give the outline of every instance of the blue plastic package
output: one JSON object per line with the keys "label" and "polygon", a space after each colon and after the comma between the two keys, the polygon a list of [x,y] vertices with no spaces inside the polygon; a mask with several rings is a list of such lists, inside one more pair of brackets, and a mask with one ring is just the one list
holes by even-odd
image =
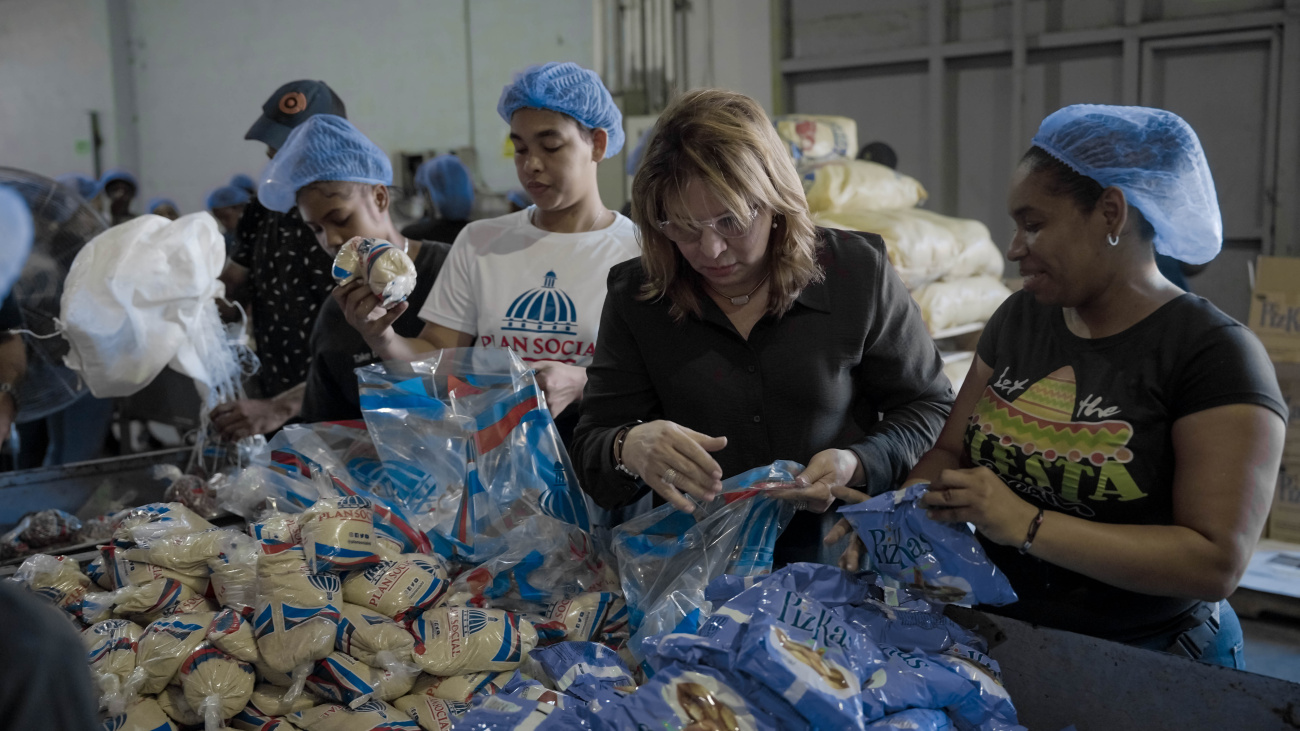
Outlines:
{"label": "blue plastic package", "polygon": [[755,620],[746,631],[736,658],[736,669],[784,699],[815,728],[860,728],[863,723],[863,709],[859,698],[862,682],[838,647],[821,642],[814,633],[778,622],[768,615]]}
{"label": "blue plastic package", "polygon": [[590,642],[562,642],[557,644],[533,650],[530,655],[543,669],[553,682],[556,690],[568,692],[584,700],[591,700],[596,690],[606,688],[614,690],[634,690],[636,685],[627,667],[616,651],[598,643]]}
{"label": "blue plastic package", "polygon": [[579,703],[565,709],[544,701],[531,700],[517,696],[494,695],[483,698],[454,725],[457,731],[573,731],[589,729],[603,729],[590,710]]}
{"label": "blue plastic package", "polygon": [[890,645],[905,651],[943,652],[957,643],[980,649],[986,648],[985,640],[944,615],[942,605],[932,605],[922,599],[894,607],[872,600],[858,606],[846,605],[834,609],[845,623],[861,632],[877,645]]}
{"label": "blue plastic package", "polygon": [[705,598],[716,605],[729,601],[744,591],[758,585],[765,587],[778,586],[807,595],[829,608],[849,604],[860,604],[868,600],[872,592],[871,574],[854,574],[834,566],[812,563],[793,563],[764,576],[744,576],[724,575],[710,583],[705,589]]}
{"label": "blue plastic package", "polygon": [[801,630],[812,632],[817,641],[837,648],[843,652],[855,673],[861,678],[869,677],[884,664],[885,660],[879,648],[859,632],[846,624],[836,613],[816,600],[795,591],[778,586],[757,585],[745,591],[719,609],[700,626],[699,635],[713,637],[732,647],[736,646],[749,624],[760,616],[767,615],[779,622]]}
{"label": "blue plastic package", "polygon": [[910,709],[886,717],[865,726],[866,731],[952,731],[953,727],[952,722],[944,712],[931,709]]}
{"label": "blue plastic package", "polygon": [[918,502],[928,489],[928,484],[918,483],[905,489],[882,494],[862,503],[842,507],[839,512],[847,518],[865,545],[873,570],[906,584],[906,588],[931,601],[940,603],[1004,605],[1017,601],[1017,596],[1006,577],[987,557],[975,536],[964,526],[936,522],[926,517],[926,509]]}
{"label": "blue plastic package", "polygon": [[880,647],[888,662],[866,681],[861,696],[865,715],[868,720],[873,720],[911,708],[939,709],[959,705],[978,692],[973,683],[944,666],[934,662],[922,653],[907,653],[893,647]]}
{"label": "blue plastic package", "polygon": [[[653,721],[655,728],[670,731],[681,729],[751,729],[755,731],[774,731],[785,726],[767,709],[761,708],[749,700],[750,688],[742,678],[710,668],[673,665],[662,669],[635,693],[610,706],[602,708],[598,719],[615,729],[637,729]],[[792,710],[787,712],[800,725],[801,719]]]}
{"label": "blue plastic package", "polygon": [[736,659],[736,649],[733,644],[732,638],[706,637],[688,633],[669,633],[646,638],[642,643],[641,650],[646,658],[643,667],[648,667],[647,676],[653,677],[654,673],[666,667],[677,664],[689,667],[698,666],[708,666],[719,670],[728,671],[734,668]]}
{"label": "blue plastic package", "polygon": [[962,645],[955,645],[943,653],[929,656],[930,661],[948,668],[971,682],[978,689],[950,710],[957,727],[964,729],[978,728],[983,729],[991,722],[999,722],[1007,726],[1014,726],[1017,722],[1017,714],[1009,694],[1003,686],[1000,668],[996,661],[979,651]]}

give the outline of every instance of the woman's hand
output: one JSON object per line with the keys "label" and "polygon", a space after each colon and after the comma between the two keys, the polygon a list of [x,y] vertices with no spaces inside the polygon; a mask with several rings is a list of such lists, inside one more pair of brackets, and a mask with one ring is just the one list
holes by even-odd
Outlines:
{"label": "woman's hand", "polygon": [[545,395],[547,405],[553,416],[558,416],[571,404],[580,399],[586,382],[586,368],[555,361],[540,361],[534,364],[536,382]]}
{"label": "woman's hand", "polygon": [[944,470],[922,499],[922,503],[929,508],[927,515],[936,521],[955,523],[972,523],[980,533],[999,545],[1018,546],[1025,540],[1028,529],[1037,514],[1037,508],[1022,499],[994,473],[984,466],[970,469]]}
{"label": "woman's hand", "polygon": [[362,335],[366,342],[381,357],[388,357],[382,351],[384,343],[396,335],[391,326],[409,307],[409,303],[404,301],[388,309],[383,308],[378,297],[371,291],[368,285],[358,279],[334,289],[332,295],[340,305],[348,323]]}
{"label": "woman's hand", "polygon": [[659,420],[635,426],[626,433],[622,451],[622,463],[638,475],[657,493],[676,508],[687,513],[694,512],[695,505],[687,495],[703,502],[712,501],[722,490],[722,470],[709,453],[723,449],[727,443],[726,437],[709,437],[669,421]]}
{"label": "woman's hand", "polygon": [[[853,534],[853,538],[838,561],[839,567],[847,571],[859,571],[865,546],[853,530],[852,525],[847,519],[840,519],[823,540],[826,546],[834,545],[846,535]],[[847,487],[839,487],[832,490],[834,497],[842,500],[847,504],[856,504],[870,499],[869,494]]]}
{"label": "woman's hand", "polygon": [[789,489],[773,490],[767,493],[774,498],[804,503],[799,508],[823,514],[839,495],[835,492],[837,488],[842,492],[847,491],[867,497],[858,491],[845,486],[862,480],[863,470],[857,455],[849,449],[828,449],[814,455],[807,466],[795,479],[797,487]]}
{"label": "woman's hand", "polygon": [[245,399],[219,405],[210,413],[210,418],[224,440],[233,441],[258,434],[267,434],[278,429],[294,416],[292,412],[274,399]]}

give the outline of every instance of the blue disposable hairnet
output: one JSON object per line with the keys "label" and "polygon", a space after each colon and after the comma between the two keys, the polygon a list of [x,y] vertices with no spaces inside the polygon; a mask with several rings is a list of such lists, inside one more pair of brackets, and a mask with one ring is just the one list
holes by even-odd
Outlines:
{"label": "blue disposable hairnet", "polygon": [[232,185],[228,185],[217,188],[210,192],[206,200],[206,206],[209,210],[213,209],[246,204],[251,200],[248,191]]}
{"label": "blue disposable hairnet", "polygon": [[609,136],[604,158],[614,156],[622,149],[625,140],[621,114],[597,73],[570,62],[561,63],[554,62],[530,67],[516,74],[513,82],[504,88],[498,104],[498,113],[508,124],[517,110],[525,107],[555,111],[568,115],[586,127],[604,129]]}
{"label": "blue disposable hairnet", "polygon": [[258,200],[269,209],[284,213],[296,206],[296,194],[303,187],[319,181],[341,181],[391,185],[393,176],[391,164],[386,154],[347,120],[336,115],[318,114],[295,127],[265,169],[262,183],[258,189]]}
{"label": "blue disposable hairnet", "polygon": [[84,200],[89,201],[95,197],[99,191],[99,184],[93,177],[75,173],[68,173],[55,178],[56,182],[75,192]]}
{"label": "blue disposable hairnet", "polygon": [[527,208],[533,204],[531,198],[525,190],[521,189],[512,189],[506,193],[506,199],[520,208]]}
{"label": "blue disposable hairnet", "polygon": [[1155,229],[1154,246],[1157,252],[1193,264],[1202,264],[1214,258],[1222,246],[1222,222],[1213,179],[1198,137],[1187,122],[1171,112],[1154,108],[1098,105],[1069,105],[1044,119],[1032,143],[1099,185],[1122,189],[1130,205],[1138,209]]}
{"label": "blue disposable hairnet", "polygon": [[437,207],[441,218],[449,220],[468,220],[474,201],[474,189],[469,170],[457,156],[452,154],[443,154],[422,163],[415,174],[415,183],[426,191]]}
{"label": "blue disposable hairnet", "polygon": [[26,201],[17,191],[5,186],[0,186],[0,299],[7,297],[14,283],[21,273],[33,243],[34,228],[30,209]]}
{"label": "blue disposable hairnet", "polygon": [[99,189],[102,190],[110,183],[116,181],[120,181],[128,183],[138,191],[139,187],[137,180],[132,173],[120,168],[113,168],[103,174],[99,182]]}
{"label": "blue disposable hairnet", "polygon": [[157,208],[165,205],[171,207],[179,213],[179,207],[174,200],[164,197],[153,197],[147,202],[146,211],[151,214],[155,212]]}
{"label": "blue disposable hairnet", "polygon": [[251,196],[256,195],[256,185],[252,177],[245,174],[235,174],[230,180],[228,185],[244,190]]}

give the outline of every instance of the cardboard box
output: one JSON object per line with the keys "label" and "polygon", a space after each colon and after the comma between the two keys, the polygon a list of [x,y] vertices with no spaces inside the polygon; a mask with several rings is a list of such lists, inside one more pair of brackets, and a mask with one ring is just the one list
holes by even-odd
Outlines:
{"label": "cardboard box", "polygon": [[1249,326],[1260,338],[1273,361],[1279,363],[1300,363],[1300,257],[1270,257],[1262,256],[1257,259],[1251,305]]}
{"label": "cardboard box", "polygon": [[1273,504],[1268,523],[1268,536],[1269,540],[1285,541],[1300,544],[1300,461],[1284,462],[1280,471]]}
{"label": "cardboard box", "polygon": [[1275,362],[1274,365],[1281,390],[1289,412],[1283,455],[1284,464],[1300,465],[1300,364]]}

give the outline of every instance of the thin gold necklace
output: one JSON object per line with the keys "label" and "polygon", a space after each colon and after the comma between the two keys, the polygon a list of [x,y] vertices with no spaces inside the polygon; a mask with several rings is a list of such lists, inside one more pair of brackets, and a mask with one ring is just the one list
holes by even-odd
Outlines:
{"label": "thin gold necklace", "polygon": [[742,306],[748,303],[751,297],[767,280],[770,276],[770,270],[759,283],[747,294],[733,297],[727,295],[721,292],[710,284],[706,278],[702,278],[706,286],[718,295],[728,299],[734,306]]}

